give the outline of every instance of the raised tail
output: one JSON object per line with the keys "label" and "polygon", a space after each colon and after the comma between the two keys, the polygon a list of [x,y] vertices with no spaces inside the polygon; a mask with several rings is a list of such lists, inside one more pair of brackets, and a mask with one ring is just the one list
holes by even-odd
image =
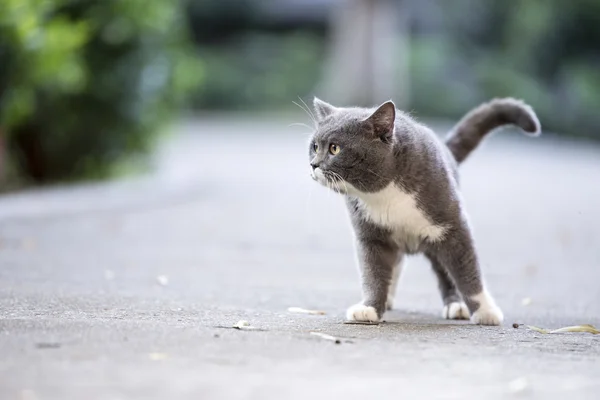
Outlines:
{"label": "raised tail", "polygon": [[504,98],[500,99],[494,99],[477,107],[464,116],[456,125],[449,134],[445,142],[455,159],[459,164],[466,159],[471,152],[476,148],[485,136],[496,128],[506,125],[515,125],[519,127],[527,134],[531,136],[538,136],[541,131],[540,123],[535,113],[531,107],[522,101],[511,98]]}

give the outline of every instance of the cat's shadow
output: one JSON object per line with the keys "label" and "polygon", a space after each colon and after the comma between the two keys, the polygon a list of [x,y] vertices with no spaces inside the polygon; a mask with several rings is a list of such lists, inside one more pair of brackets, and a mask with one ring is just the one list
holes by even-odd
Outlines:
{"label": "cat's shadow", "polygon": [[434,314],[421,312],[417,312],[397,310],[387,311],[382,321],[377,324],[340,322],[347,327],[354,327],[350,330],[363,330],[376,329],[385,332],[393,331],[398,332],[431,333],[443,331],[447,332],[462,328],[477,328],[477,326],[473,325],[467,320],[448,320]]}

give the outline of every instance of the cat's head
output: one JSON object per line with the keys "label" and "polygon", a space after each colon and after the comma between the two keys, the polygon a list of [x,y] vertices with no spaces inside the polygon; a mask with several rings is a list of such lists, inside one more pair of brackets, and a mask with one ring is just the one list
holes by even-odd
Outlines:
{"label": "cat's head", "polygon": [[396,109],[391,100],[374,109],[352,108],[338,108],[315,97],[313,102],[317,127],[310,141],[309,148],[309,162],[313,179],[337,192],[355,195],[362,193],[380,191],[392,181],[393,149]]}

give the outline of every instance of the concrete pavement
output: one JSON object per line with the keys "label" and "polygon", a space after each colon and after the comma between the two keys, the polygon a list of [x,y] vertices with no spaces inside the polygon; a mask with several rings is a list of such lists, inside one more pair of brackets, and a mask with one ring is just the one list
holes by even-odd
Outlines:
{"label": "concrete pavement", "polygon": [[[156,170],[146,177],[101,184],[39,190],[0,197],[0,399],[220,399],[393,398],[446,399],[563,398],[596,399],[600,390],[600,335],[571,334],[544,335],[511,325],[515,322],[550,328],[585,323],[600,325],[600,146],[548,138],[530,139],[502,132],[486,142],[462,168],[462,181],[487,281],[507,319],[503,327],[482,327],[440,319],[441,306],[433,276],[423,258],[411,258],[399,286],[396,307],[379,326],[343,325],[344,308],[361,299],[350,234],[342,199],[311,182],[307,172],[306,143],[302,128],[289,128],[289,119],[233,118],[206,118],[182,123],[174,140],[166,143],[156,157]],[[290,314],[286,308],[294,306],[327,311],[325,316]],[[313,330],[343,338],[339,345],[309,334]],[[240,320],[247,320],[257,331],[226,329]]]}

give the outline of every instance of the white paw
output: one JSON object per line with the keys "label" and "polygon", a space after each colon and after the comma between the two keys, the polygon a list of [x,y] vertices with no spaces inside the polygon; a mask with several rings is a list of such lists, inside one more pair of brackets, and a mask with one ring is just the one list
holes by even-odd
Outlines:
{"label": "white paw", "polygon": [[472,299],[480,305],[478,309],[473,314],[471,317],[471,321],[475,324],[482,325],[500,325],[503,321],[503,314],[500,308],[496,305],[494,300],[486,290],[483,290],[480,294],[473,296]]}
{"label": "white paw", "polygon": [[346,319],[352,321],[375,322],[379,322],[379,317],[374,307],[364,305],[359,303],[348,308],[346,315]]}
{"label": "white paw", "polygon": [[446,319],[455,319],[453,320],[467,319],[468,321],[470,314],[466,305],[464,302],[453,302],[444,306],[442,316]]}
{"label": "white paw", "polygon": [[483,325],[493,325],[495,326],[500,325],[503,321],[503,313],[499,307],[496,306],[487,308],[481,307],[472,315],[471,320],[474,324]]}

